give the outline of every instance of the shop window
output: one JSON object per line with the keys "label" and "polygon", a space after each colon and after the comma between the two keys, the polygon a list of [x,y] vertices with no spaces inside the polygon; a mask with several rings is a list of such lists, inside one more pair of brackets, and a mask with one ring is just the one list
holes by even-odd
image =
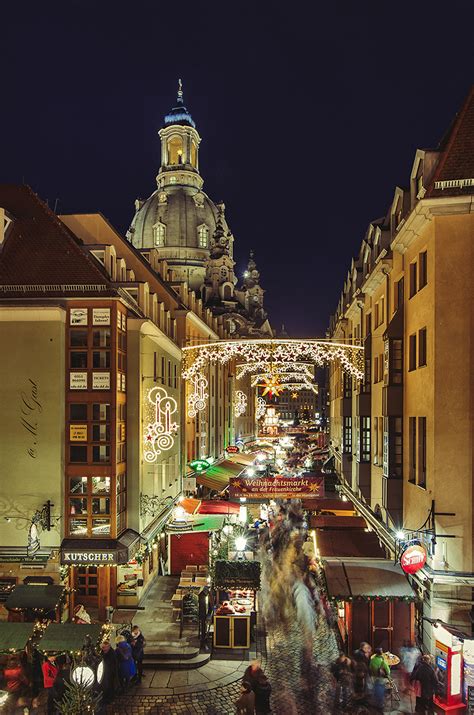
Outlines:
{"label": "shop window", "polygon": [[74,445],[70,445],[69,451],[70,463],[87,463],[87,446]]}
{"label": "shop window", "polygon": [[110,328],[102,328],[93,331],[93,347],[98,347],[105,348],[110,347],[110,336],[111,338]]}
{"label": "shop window", "polygon": [[69,511],[70,515],[76,515],[87,514],[87,498],[74,498],[70,499],[69,504],[70,506]]}
{"label": "shop window", "polygon": [[110,421],[110,404],[106,403],[93,403],[92,417],[94,421]]}
{"label": "shop window", "polygon": [[110,367],[110,351],[93,351],[93,368],[106,368]]}
{"label": "shop window", "polygon": [[95,463],[110,463],[110,445],[94,445],[92,448],[92,461]]}
{"label": "shop window", "polygon": [[87,352],[83,351],[82,352],[76,351],[70,351],[70,368],[87,368]]}
{"label": "shop window", "polygon": [[69,523],[69,534],[73,536],[87,536],[88,531],[87,528],[87,519],[70,518]]}
{"label": "shop window", "polygon": [[92,497],[92,514],[110,514],[110,497]]}
{"label": "shop window", "polygon": [[110,477],[91,477],[92,487],[92,494],[106,494],[110,493]]}
{"label": "shop window", "polygon": [[110,531],[111,523],[110,518],[104,517],[98,517],[92,519],[92,535],[95,536],[109,535]]}
{"label": "shop window", "polygon": [[87,421],[87,407],[88,407],[87,403],[71,403],[69,407],[70,420],[80,420]]}
{"label": "shop window", "polygon": [[110,441],[110,424],[105,423],[92,424],[92,442],[99,442]]}
{"label": "shop window", "polygon": [[75,330],[70,330],[70,347],[87,347],[88,343],[88,333],[87,329],[83,330]]}
{"label": "shop window", "polygon": [[88,490],[88,477],[70,477],[69,484],[69,490],[71,494],[86,494]]}

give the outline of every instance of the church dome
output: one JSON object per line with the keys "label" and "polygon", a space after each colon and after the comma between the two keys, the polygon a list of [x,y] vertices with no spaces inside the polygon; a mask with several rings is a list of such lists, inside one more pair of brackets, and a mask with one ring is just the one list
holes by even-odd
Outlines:
{"label": "church dome", "polygon": [[[139,202],[136,213],[129,230],[129,238],[135,247],[140,249],[155,247],[163,250],[164,258],[170,248],[183,248],[204,249],[207,258],[209,252],[210,240],[216,229],[219,212],[218,207],[205,193],[188,186],[167,186],[162,189],[158,189],[143,203]],[[223,216],[221,220],[225,231],[229,230]]]}

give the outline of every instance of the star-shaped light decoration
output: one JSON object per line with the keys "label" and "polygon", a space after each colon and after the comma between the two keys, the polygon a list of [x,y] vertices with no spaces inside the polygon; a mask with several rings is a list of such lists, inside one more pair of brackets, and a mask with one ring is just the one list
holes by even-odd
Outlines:
{"label": "star-shaped light decoration", "polygon": [[298,394],[297,392],[293,392],[291,396],[293,398],[291,399],[296,399],[298,398]]}
{"label": "star-shaped light decoration", "polygon": [[262,395],[263,397],[268,394],[272,397],[275,396],[279,396],[283,392],[284,388],[281,384],[280,377],[277,373],[273,373],[268,376],[264,378],[264,382],[258,385],[259,386],[264,388]]}

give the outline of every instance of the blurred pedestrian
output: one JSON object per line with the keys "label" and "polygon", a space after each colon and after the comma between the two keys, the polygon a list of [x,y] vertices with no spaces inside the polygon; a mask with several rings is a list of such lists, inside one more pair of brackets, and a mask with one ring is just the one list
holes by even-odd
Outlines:
{"label": "blurred pedestrian", "polygon": [[104,641],[101,646],[101,651],[103,667],[103,672],[102,679],[100,683],[100,689],[102,693],[102,701],[103,705],[107,705],[113,700],[117,687],[119,681],[118,677],[116,656],[113,647],[109,641]]}
{"label": "blurred pedestrian", "polygon": [[256,682],[253,688],[255,695],[255,711],[256,715],[265,715],[271,712],[270,702],[271,690],[271,686],[268,679],[261,669],[258,674]]}
{"label": "blurred pedestrian", "polygon": [[70,662],[65,655],[57,657],[56,664],[58,668],[58,673],[55,679],[54,684],[50,691],[48,701],[48,707],[50,700],[52,703],[52,713],[57,713],[62,712],[61,708],[57,706],[60,705],[66,692],[66,683],[71,684],[70,671]]}
{"label": "blurred pedestrian", "polygon": [[130,684],[131,679],[136,675],[136,668],[132,652],[132,648],[123,635],[116,636],[116,653],[119,678],[122,690],[126,692]]}
{"label": "blurred pedestrian", "polygon": [[331,666],[331,671],[336,680],[338,681],[340,676],[343,671],[352,671],[352,662],[348,656],[346,656],[344,652],[341,652],[336,660]]}
{"label": "blurred pedestrian", "polygon": [[13,657],[8,660],[6,668],[4,670],[4,677],[6,684],[6,689],[9,693],[13,693],[18,697],[24,694],[29,685],[29,681],[27,677],[24,669],[18,657]]}
{"label": "blurred pedestrian", "polygon": [[143,673],[143,666],[144,650],[146,643],[145,639],[139,627],[137,626],[133,626],[131,632],[131,640],[130,644],[132,649],[132,653],[136,668],[136,682],[141,684]]}
{"label": "blurred pedestrian", "polygon": [[44,687],[47,692],[47,711],[48,715],[53,715],[54,711],[54,706],[53,687],[57,676],[59,672],[59,668],[56,662],[56,656],[52,654],[47,656],[46,660],[42,664],[43,679]]}
{"label": "blurred pedestrian", "polygon": [[235,704],[236,704],[237,715],[254,715],[255,711],[255,695],[249,682],[243,681],[241,685],[241,690],[240,695],[238,699]]}
{"label": "blurred pedestrian", "polygon": [[404,641],[403,645],[400,649],[400,657],[403,675],[404,690],[405,694],[410,692],[410,677],[421,656],[420,649],[408,641]]}
{"label": "blurred pedestrian", "polygon": [[419,683],[420,688],[419,693],[416,698],[416,705],[415,712],[424,715],[432,715],[434,712],[434,705],[433,698],[436,692],[438,685],[438,680],[433,665],[433,660],[431,655],[425,654],[416,666],[411,675],[410,681]]}

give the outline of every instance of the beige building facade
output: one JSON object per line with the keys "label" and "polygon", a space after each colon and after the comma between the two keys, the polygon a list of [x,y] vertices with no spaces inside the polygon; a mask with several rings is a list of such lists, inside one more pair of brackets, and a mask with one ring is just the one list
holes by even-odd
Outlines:
{"label": "beige building facade", "polygon": [[418,635],[429,649],[432,645],[432,626],[423,617],[440,619],[471,633],[473,570],[473,355],[474,323],[472,273],[474,266],[472,197],[474,182],[474,156],[470,153],[474,100],[472,92],[438,151],[417,151],[406,189],[396,188],[387,216],[370,224],[357,257],[353,260],[330,329],[330,338],[363,344],[365,351],[365,379],[358,384],[346,377],[337,366],[330,370],[331,448],[343,490],[359,506],[391,556],[398,557],[405,544],[418,539],[428,551],[427,565],[410,580],[419,596]]}

